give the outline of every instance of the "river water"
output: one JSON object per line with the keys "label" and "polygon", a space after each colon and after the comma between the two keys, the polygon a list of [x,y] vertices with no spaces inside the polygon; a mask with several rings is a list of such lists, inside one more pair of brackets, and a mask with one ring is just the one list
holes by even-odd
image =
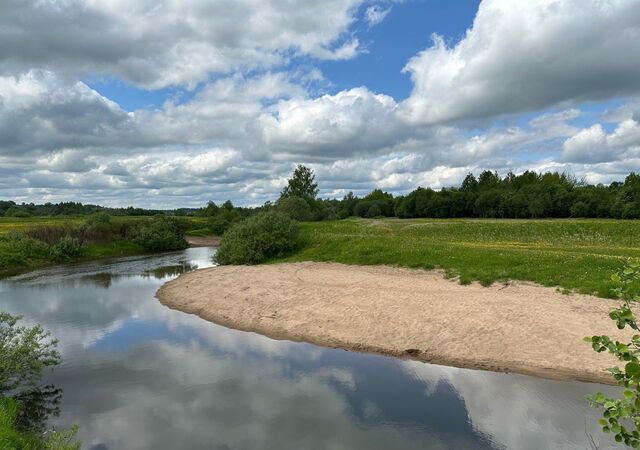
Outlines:
{"label": "river water", "polygon": [[78,423],[84,449],[511,449],[589,449],[589,433],[601,449],[614,448],[610,437],[601,433],[595,423],[599,413],[586,405],[585,395],[599,390],[611,393],[613,388],[593,384],[550,381],[525,376],[459,369],[266,338],[260,335],[228,329],[163,306],[153,297],[159,286],[185,271],[211,266],[212,248],[192,248],[181,252],[49,268],[0,282],[0,309],[24,316],[24,323],[42,323],[58,340],[64,363],[46,376],[46,381],[63,390],[59,416],[50,418],[51,425],[65,427]]}

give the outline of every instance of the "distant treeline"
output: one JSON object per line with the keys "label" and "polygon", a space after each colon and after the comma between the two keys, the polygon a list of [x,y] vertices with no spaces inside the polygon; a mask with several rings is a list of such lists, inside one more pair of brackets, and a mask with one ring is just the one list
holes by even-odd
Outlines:
{"label": "distant treeline", "polygon": [[230,225],[261,211],[276,209],[286,213],[297,221],[311,221],[341,219],[349,217],[450,218],[601,218],[640,219],[640,175],[631,172],[623,182],[615,182],[608,185],[590,185],[568,174],[553,172],[541,173],[527,171],[519,175],[511,173],[501,178],[496,172],[484,171],[477,177],[469,173],[460,186],[436,190],[420,187],[406,195],[398,196],[376,189],[362,198],[349,193],[342,199],[317,199],[318,188],[312,170],[299,165],[277,202],[268,202],[257,208],[236,207],[229,201],[220,205],[210,202],[203,208],[184,208],[173,210],[158,210],[138,208],[110,208],[73,202],[49,203],[40,205],[0,201],[0,216],[12,217],[77,215],[88,215],[98,212],[106,212],[114,216],[140,216],[167,215],[207,217],[210,230],[216,234],[222,234]]}
{"label": "distant treeline", "polygon": [[112,208],[89,204],[84,204],[77,202],[68,202],[37,204],[29,203],[18,204],[13,201],[4,201],[0,200],[0,217],[24,217],[47,216],[81,216],[90,215],[99,212],[105,212],[114,216],[153,216],[158,214],[184,216],[196,215],[200,209],[194,208],[184,208],[173,210],[160,210],[129,207],[123,208]]}
{"label": "distant treeline", "polygon": [[220,206],[211,202],[196,215],[208,217],[208,226],[211,233],[220,235],[232,225],[259,212],[273,210],[283,212],[296,221],[317,221],[361,217],[368,218],[387,217],[410,218],[597,218],[640,219],[640,176],[633,173],[627,176],[624,182],[615,182],[608,185],[591,185],[563,173],[537,173],[529,170],[520,175],[510,173],[502,178],[495,172],[484,171],[477,177],[469,173],[460,186],[436,190],[419,187],[406,195],[398,196],[376,189],[364,197],[357,197],[351,192],[342,199],[317,199],[318,189],[313,171],[303,166],[298,166],[278,200],[256,208],[237,208],[229,200]]}
{"label": "distant treeline", "polygon": [[626,177],[624,183],[616,182],[606,185],[590,185],[576,180],[573,176],[557,173],[537,173],[529,170],[520,175],[509,173],[502,179],[496,172],[484,171],[477,178],[470,173],[459,187],[445,188],[438,191],[420,187],[407,195],[395,197],[378,189],[361,199],[350,194],[336,204],[338,217],[358,216],[362,217],[393,216],[404,218],[428,217],[433,218],[600,218],[640,219],[640,175],[632,173]]}

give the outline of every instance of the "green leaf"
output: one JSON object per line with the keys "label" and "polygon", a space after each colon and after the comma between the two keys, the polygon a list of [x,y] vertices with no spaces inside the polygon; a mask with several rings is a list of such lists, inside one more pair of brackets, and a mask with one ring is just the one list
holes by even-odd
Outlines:
{"label": "green leaf", "polygon": [[625,371],[628,377],[640,377],[640,364],[639,364],[635,362],[630,362],[625,365]]}
{"label": "green leaf", "polygon": [[634,397],[635,393],[630,390],[624,390],[623,394],[626,398],[630,399]]}

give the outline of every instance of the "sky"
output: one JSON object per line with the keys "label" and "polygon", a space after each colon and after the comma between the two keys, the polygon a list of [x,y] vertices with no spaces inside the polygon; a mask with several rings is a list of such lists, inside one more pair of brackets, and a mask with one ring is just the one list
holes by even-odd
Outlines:
{"label": "sky", "polygon": [[3,0],[0,4],[0,199],[39,203],[65,201],[156,208],[197,207],[211,201],[255,206],[276,198],[294,167],[302,163],[314,169],[322,197],[341,197],[351,190],[360,196],[378,187],[399,196],[421,186],[435,189],[458,185],[467,173],[494,170],[501,174],[528,170],[568,172],[591,183],[610,183],[640,169],[640,0],[322,0]]}

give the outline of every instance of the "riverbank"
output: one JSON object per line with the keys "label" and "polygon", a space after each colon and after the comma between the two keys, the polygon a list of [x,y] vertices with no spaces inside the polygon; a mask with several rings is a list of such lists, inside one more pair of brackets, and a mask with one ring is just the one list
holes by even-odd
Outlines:
{"label": "riverbank", "polygon": [[584,295],[564,295],[551,288],[520,282],[484,287],[477,283],[463,285],[444,277],[442,272],[379,266],[352,266],[333,263],[306,262],[255,266],[223,266],[188,273],[164,285],[156,294],[163,304],[228,327],[260,333],[274,338],[308,342],[324,346],[410,358],[432,363],[501,372],[513,372],[553,379],[569,379],[613,384],[612,377],[603,370],[615,364],[615,360],[608,355],[595,353],[582,337],[599,333],[621,338],[608,316],[609,310],[617,304],[613,301]]}
{"label": "riverbank", "polygon": [[212,236],[195,236],[187,235],[185,237],[190,247],[215,247],[219,246],[222,237]]}

